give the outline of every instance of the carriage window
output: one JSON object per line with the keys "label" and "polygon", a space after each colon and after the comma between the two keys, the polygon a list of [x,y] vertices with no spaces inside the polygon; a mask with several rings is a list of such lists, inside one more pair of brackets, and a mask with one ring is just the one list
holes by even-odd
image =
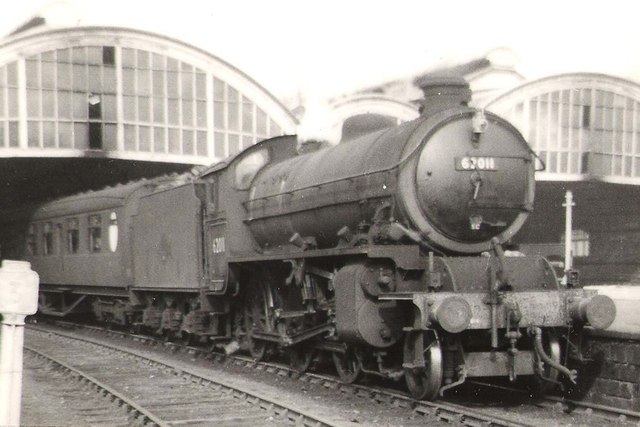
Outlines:
{"label": "carriage window", "polygon": [[118,228],[117,215],[114,211],[110,215],[109,226],[108,231],[109,247],[111,252],[115,252],[117,248],[118,242]]}
{"label": "carriage window", "polygon": [[43,255],[51,255],[55,254],[54,247],[53,229],[51,221],[43,224]]}
{"label": "carriage window", "polygon": [[269,160],[268,149],[263,149],[245,156],[237,165],[235,171],[235,184],[237,189],[244,190],[248,189],[255,176],[258,172]]}
{"label": "carriage window", "polygon": [[102,242],[102,238],[101,215],[89,215],[89,225],[88,229],[89,239],[89,251],[93,253],[101,252]]}
{"label": "carriage window", "polygon": [[27,254],[30,255],[36,255],[37,248],[36,241],[36,226],[33,224],[29,225],[29,226],[26,238],[26,246]]}
{"label": "carriage window", "polygon": [[78,253],[79,247],[79,222],[77,218],[72,218],[67,220],[67,253],[74,254]]}

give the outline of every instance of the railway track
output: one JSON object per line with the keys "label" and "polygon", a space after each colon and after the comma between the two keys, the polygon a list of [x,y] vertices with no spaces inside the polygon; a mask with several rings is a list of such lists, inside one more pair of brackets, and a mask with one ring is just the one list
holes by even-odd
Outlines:
{"label": "railway track", "polygon": [[[86,331],[102,335],[108,335],[127,338],[146,346],[150,345],[163,348],[171,352],[184,352],[196,357],[211,359],[216,364],[222,363],[249,369],[281,378],[285,377],[295,379],[312,387],[337,391],[345,396],[355,396],[366,404],[404,410],[421,418],[421,424],[426,421],[469,426],[523,426],[572,425],[640,425],[640,414],[627,411],[576,402],[554,397],[531,399],[526,398],[521,390],[502,387],[502,393],[513,397],[520,393],[521,397],[504,404],[483,404],[479,407],[477,402],[456,399],[438,400],[434,402],[417,401],[402,392],[383,388],[357,384],[343,384],[334,376],[311,373],[299,374],[284,364],[276,363],[257,362],[246,356],[226,356],[195,347],[187,347],[174,343],[166,343],[151,337],[133,335],[92,327],[84,327]],[[476,385],[485,388],[484,394],[501,389],[489,384],[476,382]]]}
{"label": "railway track", "polygon": [[291,405],[284,404],[277,393],[267,394],[206,376],[173,364],[114,346],[75,336],[36,330],[30,328],[27,335],[28,345],[24,348],[35,357],[55,366],[56,370],[66,373],[67,377],[77,379],[122,408],[127,415],[126,424],[169,426],[185,425],[248,426],[264,425],[339,426],[346,423]]}

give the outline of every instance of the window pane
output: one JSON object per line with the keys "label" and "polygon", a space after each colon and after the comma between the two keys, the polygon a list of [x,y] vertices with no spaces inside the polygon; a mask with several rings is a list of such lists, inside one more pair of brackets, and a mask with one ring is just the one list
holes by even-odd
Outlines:
{"label": "window pane", "polygon": [[153,110],[154,122],[157,123],[165,123],[165,107],[164,98],[154,98],[152,99],[153,103]]}
{"label": "window pane", "polygon": [[244,132],[253,132],[253,105],[248,99],[243,97],[242,110],[242,128]]}
{"label": "window pane", "polygon": [[150,68],[150,61],[149,52],[140,50],[138,50],[137,53],[137,67],[140,69],[146,69]]}
{"label": "window pane", "polygon": [[153,81],[153,96],[163,96],[165,93],[165,75],[164,71],[160,71],[154,70],[152,75]]}
{"label": "window pane", "polygon": [[18,83],[17,70],[17,62],[13,62],[8,64],[6,69],[7,71],[7,82],[10,87],[17,87]]}
{"label": "window pane", "polygon": [[139,151],[144,151],[148,152],[151,151],[151,128],[147,126],[139,126]]}
{"label": "window pane", "polygon": [[193,99],[193,81],[194,75],[191,73],[182,73],[182,98],[185,99]]}
{"label": "window pane", "polygon": [[180,112],[180,101],[172,99],[168,99],[168,113],[169,123],[175,125],[179,124]]}
{"label": "window pane", "polygon": [[[43,145],[45,146],[54,147],[56,144],[56,137],[55,122],[43,122]],[[71,148],[71,141],[66,141],[65,140],[66,144],[60,144],[60,148]]]}
{"label": "window pane", "polygon": [[131,125],[124,125],[124,140],[125,150],[130,151],[136,151],[136,127]]}
{"label": "window pane", "polygon": [[225,86],[224,82],[218,79],[214,78],[213,78],[214,100],[219,101],[221,101],[225,99],[225,89],[224,91]]}
{"label": "window pane", "polygon": [[100,47],[88,47],[87,50],[87,62],[90,64],[95,64],[97,65],[102,64],[102,48]]}
{"label": "window pane", "polygon": [[258,135],[265,136],[267,135],[267,121],[266,114],[262,109],[258,108],[257,109],[257,113],[256,132]]}
{"label": "window pane", "polygon": [[150,120],[150,102],[149,98],[145,97],[139,97],[138,100],[138,120],[144,122],[149,122]]}
{"label": "window pane", "polygon": [[26,84],[28,88],[36,88],[40,87],[40,80],[38,66],[38,62],[35,60],[26,60]]}
{"label": "window pane", "polygon": [[57,85],[58,89],[65,89],[69,90],[72,88],[71,79],[71,66],[68,64],[57,64]]}
{"label": "window pane", "polygon": [[178,74],[174,72],[169,72],[166,74],[167,82],[167,92],[169,97],[173,98],[177,98],[179,97],[179,93]]}
{"label": "window pane", "polygon": [[154,129],[154,140],[153,144],[154,148],[154,152],[158,152],[161,153],[165,152],[166,140],[165,134],[165,130],[166,129],[157,127],[155,128]]}
{"label": "window pane", "polygon": [[218,157],[218,158],[222,159],[226,157],[225,142],[225,135],[224,133],[216,132],[214,135],[214,156]]}
{"label": "window pane", "polygon": [[9,134],[9,143],[10,147],[18,147],[19,143],[18,123],[14,121],[10,121],[8,130]]}
{"label": "window pane", "polygon": [[42,65],[42,87],[45,89],[55,89],[55,63],[43,62]]}
{"label": "window pane", "polygon": [[193,126],[194,117],[193,116],[193,105],[192,100],[183,100],[182,103],[182,123],[185,125],[189,126]]}
{"label": "window pane", "polygon": [[[72,126],[71,123],[59,122],[58,125],[58,138],[61,146],[69,146],[72,144],[73,136]],[[84,148],[83,146],[79,148]]]}
{"label": "window pane", "polygon": [[135,66],[135,58],[134,49],[124,48],[122,50],[122,66],[125,67],[134,68]]}
{"label": "window pane", "polygon": [[123,93],[127,95],[133,95],[135,92],[135,75],[134,70],[130,69],[123,69],[122,74],[123,72]]}
{"label": "window pane", "polygon": [[[81,149],[87,149],[89,146],[89,134],[88,125],[85,123],[75,123],[73,127],[74,139],[74,148]],[[60,130],[60,145],[65,144],[71,143],[71,135],[66,136],[67,132],[71,132],[71,124],[61,123],[59,124]],[[63,125],[65,128],[63,131]],[[68,130],[66,129],[68,125]]]}
{"label": "window pane", "polygon": [[72,49],[72,59],[73,63],[80,64],[85,64],[86,62],[86,49],[83,47],[77,47]]}
{"label": "window pane", "polygon": [[103,95],[101,104],[102,106],[102,113],[104,121],[117,121],[116,100],[116,95]]}
{"label": "window pane", "polygon": [[240,150],[240,141],[239,136],[234,134],[231,134],[227,137],[229,137],[229,154],[230,156],[235,154],[239,152]]}
{"label": "window pane", "polygon": [[43,117],[54,118],[56,114],[55,107],[55,92],[49,91],[42,91],[42,105],[43,107],[42,112]]}
{"label": "window pane", "polygon": [[195,150],[194,137],[194,132],[189,130],[184,130],[182,133],[183,140],[182,141],[182,153],[188,155],[193,155]]}
{"label": "window pane", "polygon": [[115,151],[118,149],[117,140],[117,126],[114,124],[105,124],[103,127],[103,149],[109,151]]}
{"label": "window pane", "polygon": [[169,153],[174,154],[180,154],[180,134],[178,130],[176,129],[170,128],[169,130],[168,143],[169,149]]}
{"label": "window pane", "polygon": [[196,101],[196,125],[199,127],[205,128],[207,126],[206,113],[206,102],[202,101],[198,101],[197,103]]}
{"label": "window pane", "polygon": [[96,93],[100,93],[102,90],[102,84],[101,67],[97,66],[88,66],[88,75],[89,91]]}
{"label": "window pane", "polygon": [[116,75],[115,68],[109,67],[103,67],[102,72],[103,70],[103,92],[108,93],[116,93]]}
{"label": "window pane", "polygon": [[58,49],[56,52],[57,58],[57,62],[62,63],[71,63],[71,53],[70,49]]}
{"label": "window pane", "polygon": [[214,104],[214,125],[216,129],[224,129],[225,127],[224,114],[224,102],[220,101],[215,101]]}
{"label": "window pane", "polygon": [[84,93],[73,93],[73,115],[74,119],[82,120],[87,119],[88,108],[87,107],[87,95]]}
{"label": "window pane", "polygon": [[150,89],[151,85],[150,76],[149,72],[146,70],[137,70],[137,93],[141,95],[150,95]]}
{"label": "window pane", "polygon": [[200,156],[208,156],[207,138],[207,134],[206,132],[198,131],[197,134],[196,150],[197,150],[196,154]]}
{"label": "window pane", "polygon": [[29,121],[28,124],[28,147],[40,147],[40,133],[39,122]]}
{"label": "window pane", "polygon": [[73,89],[76,91],[83,91],[83,92],[87,91],[87,71],[85,65],[79,65],[75,64],[73,67]]}
{"label": "window pane", "polygon": [[72,103],[71,92],[58,92],[58,116],[60,119],[64,119],[71,120],[71,115]]}
{"label": "window pane", "polygon": [[127,122],[131,122],[136,120],[136,98],[132,96],[123,96],[123,119]]}
{"label": "window pane", "polygon": [[40,117],[40,93],[38,90],[28,89],[27,92],[27,113],[29,118],[35,118]]}
{"label": "window pane", "polygon": [[195,95],[197,99],[206,99],[206,75],[202,73],[197,73],[196,76],[196,93]]}

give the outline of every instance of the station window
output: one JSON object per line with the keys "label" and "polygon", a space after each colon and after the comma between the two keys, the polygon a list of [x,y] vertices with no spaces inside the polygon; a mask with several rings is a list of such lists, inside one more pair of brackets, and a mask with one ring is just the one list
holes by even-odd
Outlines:
{"label": "station window", "polygon": [[67,220],[67,253],[74,254],[78,253],[79,247],[79,222],[77,218],[72,218]]}
{"label": "station window", "polygon": [[26,239],[26,250],[28,255],[36,255],[37,251],[36,236],[36,228],[35,224],[31,224],[28,228]]}
{"label": "station window", "polygon": [[93,253],[100,252],[102,247],[102,234],[101,215],[89,215],[89,225],[88,229],[89,241],[89,251]]}
{"label": "station window", "polygon": [[43,233],[42,232],[43,240],[43,255],[55,255],[54,244],[54,239],[53,228],[51,222],[43,223],[43,229],[42,227]]}

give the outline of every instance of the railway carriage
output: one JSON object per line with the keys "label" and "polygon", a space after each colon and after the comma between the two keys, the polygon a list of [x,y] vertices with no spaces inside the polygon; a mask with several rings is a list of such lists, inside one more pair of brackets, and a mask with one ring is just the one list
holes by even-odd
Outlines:
{"label": "railway carriage", "polygon": [[[545,258],[513,256],[502,248],[520,228],[533,207],[535,155],[514,126],[492,113],[467,107],[470,93],[467,84],[447,79],[426,84],[422,116],[414,121],[366,133],[330,148],[299,150],[297,137],[285,136],[263,141],[190,179],[166,178],[51,202],[35,211],[23,230],[43,229],[49,221],[60,228],[62,247],[74,247],[71,219],[77,217],[83,255],[54,256],[47,251],[27,256],[43,281],[42,311],[67,314],[88,301],[98,318],[182,340],[206,342],[229,352],[245,348],[257,359],[284,352],[298,371],[307,369],[317,352],[329,353],[341,378],[351,383],[365,373],[405,381],[414,397],[431,399],[471,377],[531,378],[540,390],[557,384],[561,373],[573,381],[576,374],[561,363],[561,347],[573,349],[567,356],[580,360],[579,347],[568,346],[574,332],[586,324],[605,329],[616,317],[612,300],[561,283]],[[52,306],[56,294],[77,296],[77,304]],[[90,251],[99,239],[99,256]],[[23,250],[31,247],[28,233]]]}

